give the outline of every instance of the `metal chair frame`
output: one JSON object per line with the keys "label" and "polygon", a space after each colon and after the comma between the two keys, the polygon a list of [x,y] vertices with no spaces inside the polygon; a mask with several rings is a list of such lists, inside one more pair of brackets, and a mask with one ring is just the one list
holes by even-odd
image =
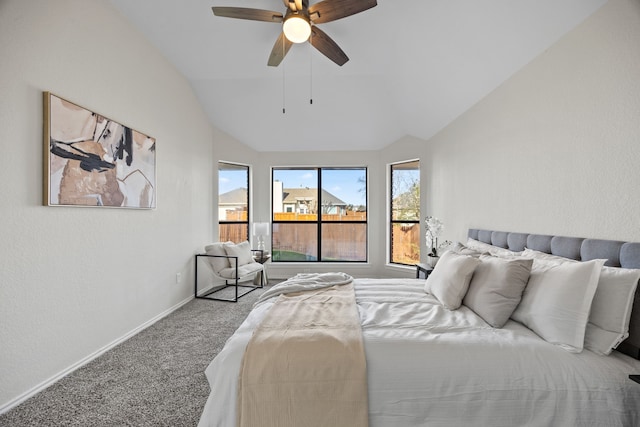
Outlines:
{"label": "metal chair frame", "polygon": [[[238,257],[234,256],[215,255],[205,254],[195,254],[195,261],[194,296],[197,299],[204,299],[229,302],[237,302],[239,298],[253,291],[264,287],[264,265],[257,271],[238,278]],[[224,281],[224,285],[217,287],[202,294],[198,295],[198,259],[201,257],[224,258],[231,260],[235,260],[235,278],[226,278],[221,276],[211,267],[214,277]],[[235,287],[235,293],[234,298],[219,298],[214,294],[230,287]],[[240,284],[240,282],[252,276],[255,277],[256,274],[260,274],[260,285],[250,285]],[[260,252],[260,259],[264,258],[264,251],[251,249],[251,252]],[[249,289],[239,293],[239,288]]]}

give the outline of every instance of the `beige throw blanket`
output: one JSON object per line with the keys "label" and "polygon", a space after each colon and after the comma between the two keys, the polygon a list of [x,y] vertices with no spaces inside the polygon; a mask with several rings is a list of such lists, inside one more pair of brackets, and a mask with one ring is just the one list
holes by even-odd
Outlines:
{"label": "beige throw blanket", "polygon": [[280,295],[248,343],[243,359],[239,381],[237,425],[243,427],[295,427],[332,426],[367,427],[368,421],[366,366],[360,322],[352,283],[313,290]]}

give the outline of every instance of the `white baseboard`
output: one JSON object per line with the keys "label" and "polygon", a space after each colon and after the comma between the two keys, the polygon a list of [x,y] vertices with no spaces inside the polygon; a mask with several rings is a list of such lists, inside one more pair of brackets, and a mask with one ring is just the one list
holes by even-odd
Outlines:
{"label": "white baseboard", "polygon": [[114,347],[132,337],[178,309],[195,298],[190,296],[144,323],[103,347],[46,380],[37,385],[21,395],[0,406],[0,414],[7,412],[64,377],[103,354]]}

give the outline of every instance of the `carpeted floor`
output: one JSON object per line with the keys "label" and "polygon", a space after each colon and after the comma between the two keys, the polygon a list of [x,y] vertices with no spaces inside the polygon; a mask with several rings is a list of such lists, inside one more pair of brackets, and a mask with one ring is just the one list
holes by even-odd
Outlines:
{"label": "carpeted floor", "polygon": [[209,393],[209,386],[203,371],[244,319],[263,290],[259,289],[243,297],[236,303],[202,300],[193,300],[173,313],[64,378],[12,410],[0,416],[0,426],[172,426],[196,426]]}

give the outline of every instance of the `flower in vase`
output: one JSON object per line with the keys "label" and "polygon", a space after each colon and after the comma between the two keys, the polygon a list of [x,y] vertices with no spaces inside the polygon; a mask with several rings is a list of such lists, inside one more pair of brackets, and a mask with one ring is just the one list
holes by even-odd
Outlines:
{"label": "flower in vase", "polygon": [[430,251],[428,254],[428,256],[438,257],[438,250],[448,247],[451,243],[450,241],[445,241],[438,245],[438,239],[441,235],[444,229],[444,224],[437,217],[429,216],[425,218],[426,227],[426,231],[425,238],[427,247]]}

